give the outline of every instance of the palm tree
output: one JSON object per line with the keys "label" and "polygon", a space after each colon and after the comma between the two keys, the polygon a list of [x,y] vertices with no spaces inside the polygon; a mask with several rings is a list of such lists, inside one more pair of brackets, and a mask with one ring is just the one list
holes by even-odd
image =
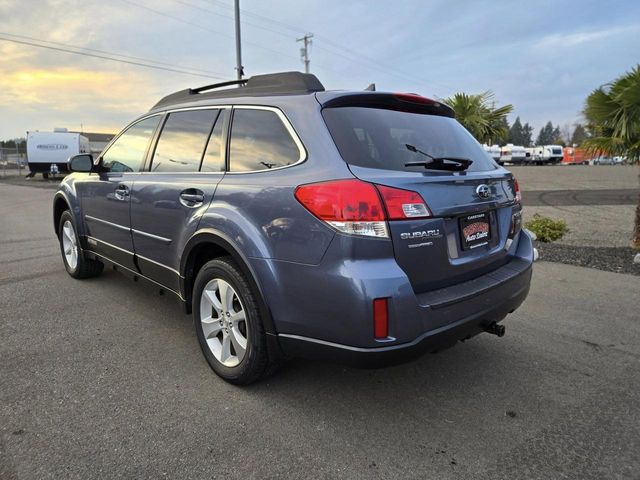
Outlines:
{"label": "palm tree", "polygon": [[492,144],[504,140],[508,134],[508,124],[505,117],[513,110],[513,106],[509,104],[496,108],[494,105],[494,95],[491,91],[487,91],[480,94],[475,94],[457,93],[451,97],[444,99],[443,102],[453,108],[456,113],[456,118],[479,142],[491,145]]}
{"label": "palm tree", "polygon": [[[607,152],[608,154],[624,156],[632,164],[640,163],[640,65],[636,65],[631,71],[621,76],[612,82],[595,89],[587,98],[585,102],[584,115],[594,136],[585,141],[585,147],[592,152]],[[640,249],[640,197],[636,211],[632,244],[635,248]]]}

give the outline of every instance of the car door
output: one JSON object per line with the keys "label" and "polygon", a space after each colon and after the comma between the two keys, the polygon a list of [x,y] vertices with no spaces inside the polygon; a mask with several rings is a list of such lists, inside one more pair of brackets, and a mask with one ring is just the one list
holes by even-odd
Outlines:
{"label": "car door", "polygon": [[130,228],[130,197],[131,191],[143,165],[149,146],[160,121],[161,115],[155,115],[136,122],[121,133],[102,155],[100,173],[89,175],[87,180],[77,183],[87,231],[87,243],[90,249],[112,261],[135,271],[133,243]]}
{"label": "car door", "polygon": [[181,110],[168,113],[150,158],[150,166],[135,183],[131,199],[131,217],[133,241],[139,268],[143,275],[175,291],[179,291],[179,273],[180,257],[186,242],[195,231],[199,220],[208,206],[225,171],[225,153],[228,110],[223,108]]}

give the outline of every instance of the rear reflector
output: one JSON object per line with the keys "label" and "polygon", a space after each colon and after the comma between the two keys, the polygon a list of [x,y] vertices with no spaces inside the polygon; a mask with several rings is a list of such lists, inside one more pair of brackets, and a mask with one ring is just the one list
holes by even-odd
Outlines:
{"label": "rear reflector", "polygon": [[373,309],[374,331],[374,337],[377,339],[383,339],[389,337],[388,326],[388,298],[379,298],[373,300]]}

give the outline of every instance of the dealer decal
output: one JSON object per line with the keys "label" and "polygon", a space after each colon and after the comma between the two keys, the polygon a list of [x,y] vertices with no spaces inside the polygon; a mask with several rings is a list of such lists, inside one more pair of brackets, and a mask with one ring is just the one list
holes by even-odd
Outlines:
{"label": "dealer decal", "polygon": [[485,238],[489,237],[489,227],[488,223],[484,222],[478,222],[467,225],[463,230],[463,234],[467,243],[476,241]]}

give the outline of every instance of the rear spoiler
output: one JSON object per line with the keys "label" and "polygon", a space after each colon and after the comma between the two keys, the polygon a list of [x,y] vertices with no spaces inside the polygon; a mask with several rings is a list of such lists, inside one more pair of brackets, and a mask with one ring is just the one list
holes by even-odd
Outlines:
{"label": "rear spoiler", "polygon": [[412,93],[385,93],[370,91],[346,94],[331,98],[321,103],[323,108],[353,107],[376,108],[410,112],[415,113],[435,115],[455,118],[455,113],[453,109],[447,105],[438,101]]}

